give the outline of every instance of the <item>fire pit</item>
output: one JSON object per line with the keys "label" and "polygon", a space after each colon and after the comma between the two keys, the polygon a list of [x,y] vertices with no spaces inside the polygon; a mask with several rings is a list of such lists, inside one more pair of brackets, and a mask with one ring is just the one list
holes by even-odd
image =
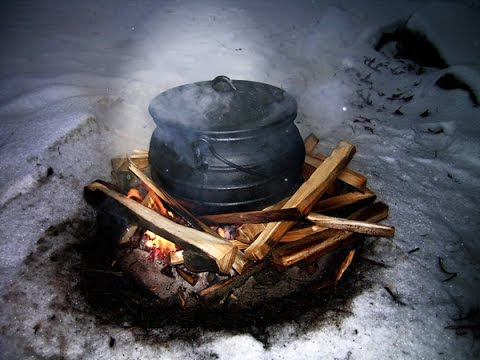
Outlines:
{"label": "fire pit", "polygon": [[366,187],[366,177],[346,167],[355,152],[354,145],[341,141],[329,157],[312,153],[318,141],[313,135],[305,140],[306,155],[302,173],[305,180],[293,195],[263,210],[242,212],[201,215],[192,213],[167,191],[148,177],[150,165],[147,152],[139,153],[112,161],[114,184],[96,181],[85,187],[85,198],[101,212],[118,215],[126,210],[124,233],[115,243],[115,266],[158,297],[167,305],[175,304],[184,309],[198,308],[203,306],[242,309],[256,306],[268,299],[280,298],[309,286],[320,288],[336,284],[352,262],[356,249],[362,244],[362,235],[393,236],[393,227],[374,224],[388,216],[388,207],[382,203],[373,203],[376,195]]}

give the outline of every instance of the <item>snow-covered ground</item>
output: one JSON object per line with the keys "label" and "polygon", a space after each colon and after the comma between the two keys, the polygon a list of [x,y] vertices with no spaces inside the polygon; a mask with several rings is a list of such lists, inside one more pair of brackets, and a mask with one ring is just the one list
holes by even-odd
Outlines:
{"label": "snow-covered ground", "polygon": [[[0,220],[2,235],[0,242],[1,310],[0,318],[1,358],[65,358],[69,359],[134,358],[269,359],[476,358],[480,356],[478,337],[480,322],[480,246],[477,239],[480,232],[480,141],[480,111],[466,90],[441,90],[434,82],[449,72],[469,85],[472,94],[480,99],[480,3],[474,0],[453,2],[352,0],[334,1],[187,1],[111,0],[67,2],[63,0],[19,1],[0,3],[0,124]],[[342,138],[357,145],[357,154],[350,165],[368,176],[370,188],[391,207],[389,222],[397,227],[395,239],[370,239],[364,256],[390,266],[367,272],[369,286],[355,295],[343,321],[335,321],[335,310],[306,331],[300,319],[267,327],[268,346],[247,332],[199,330],[196,340],[164,335],[180,332],[170,327],[150,329],[161,341],[140,341],[139,328],[97,322],[75,285],[78,280],[68,271],[79,258],[73,250],[71,259],[58,259],[58,254],[74,245],[95,214],[82,199],[82,187],[95,178],[108,178],[110,157],[139,148],[147,148],[154,125],[146,110],[153,96],[174,86],[213,78],[219,74],[281,86],[296,97],[299,107],[297,124],[303,136],[313,131],[320,139],[319,150],[327,154]],[[378,52],[373,49],[382,34],[401,25],[424,32],[450,66],[445,69],[425,68],[394,57],[395,44],[387,44]],[[449,281],[440,267],[457,275]],[[385,290],[392,290],[398,302]]]}

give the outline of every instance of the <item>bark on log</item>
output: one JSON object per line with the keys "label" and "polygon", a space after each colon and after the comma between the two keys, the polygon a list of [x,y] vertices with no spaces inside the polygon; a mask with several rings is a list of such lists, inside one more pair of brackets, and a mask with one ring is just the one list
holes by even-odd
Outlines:
{"label": "bark on log", "polygon": [[[307,181],[302,184],[301,186],[286,203],[282,208],[289,208],[296,207],[303,214],[308,214],[314,205],[336,179],[338,175],[348,164],[355,152],[355,147],[351,144],[347,142],[340,142],[329,157],[322,163]],[[268,254],[271,249],[281,238],[296,222],[287,221],[287,222],[270,223],[266,227],[254,242],[245,250],[245,254],[248,258],[256,260],[261,260]]]}
{"label": "bark on log", "polygon": [[99,182],[93,182],[84,189],[84,195],[88,202],[92,204],[98,203],[97,195],[103,194],[113,199],[125,207],[134,215],[139,219],[142,227],[168,239],[170,241],[178,245],[185,250],[193,250],[197,253],[205,256],[212,260],[217,270],[222,273],[228,273],[231,269],[239,249],[227,241],[200,231],[180,225],[164,217],[153,210],[148,208],[125,196],[111,189]]}

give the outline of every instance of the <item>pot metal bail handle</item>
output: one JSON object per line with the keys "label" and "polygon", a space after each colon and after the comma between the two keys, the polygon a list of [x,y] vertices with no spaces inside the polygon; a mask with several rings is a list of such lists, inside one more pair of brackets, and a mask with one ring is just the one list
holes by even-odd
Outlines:
{"label": "pot metal bail handle", "polygon": [[206,136],[201,136],[199,139],[192,143],[192,148],[194,153],[194,157],[197,167],[203,169],[208,168],[208,164],[205,159],[201,152],[200,143],[204,143],[207,147],[211,154],[216,158],[227,165],[242,172],[244,172],[254,176],[261,177],[266,177],[267,175],[256,171],[250,168],[245,167],[234,163],[224,157],[217,152],[214,147]]}
{"label": "pot metal bail handle", "polygon": [[224,75],[222,75],[215,77],[212,81],[212,88],[217,91],[220,92],[225,92],[236,91],[237,89],[233,83],[231,79]]}

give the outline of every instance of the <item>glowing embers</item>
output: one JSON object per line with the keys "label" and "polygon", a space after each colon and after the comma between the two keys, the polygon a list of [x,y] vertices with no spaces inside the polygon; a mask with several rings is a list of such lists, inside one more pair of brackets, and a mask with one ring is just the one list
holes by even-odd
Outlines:
{"label": "glowing embers", "polygon": [[160,259],[166,261],[170,259],[170,254],[175,251],[180,250],[175,244],[160,236],[148,230],[144,232],[141,243],[146,250],[150,252],[149,260],[153,260]]}

